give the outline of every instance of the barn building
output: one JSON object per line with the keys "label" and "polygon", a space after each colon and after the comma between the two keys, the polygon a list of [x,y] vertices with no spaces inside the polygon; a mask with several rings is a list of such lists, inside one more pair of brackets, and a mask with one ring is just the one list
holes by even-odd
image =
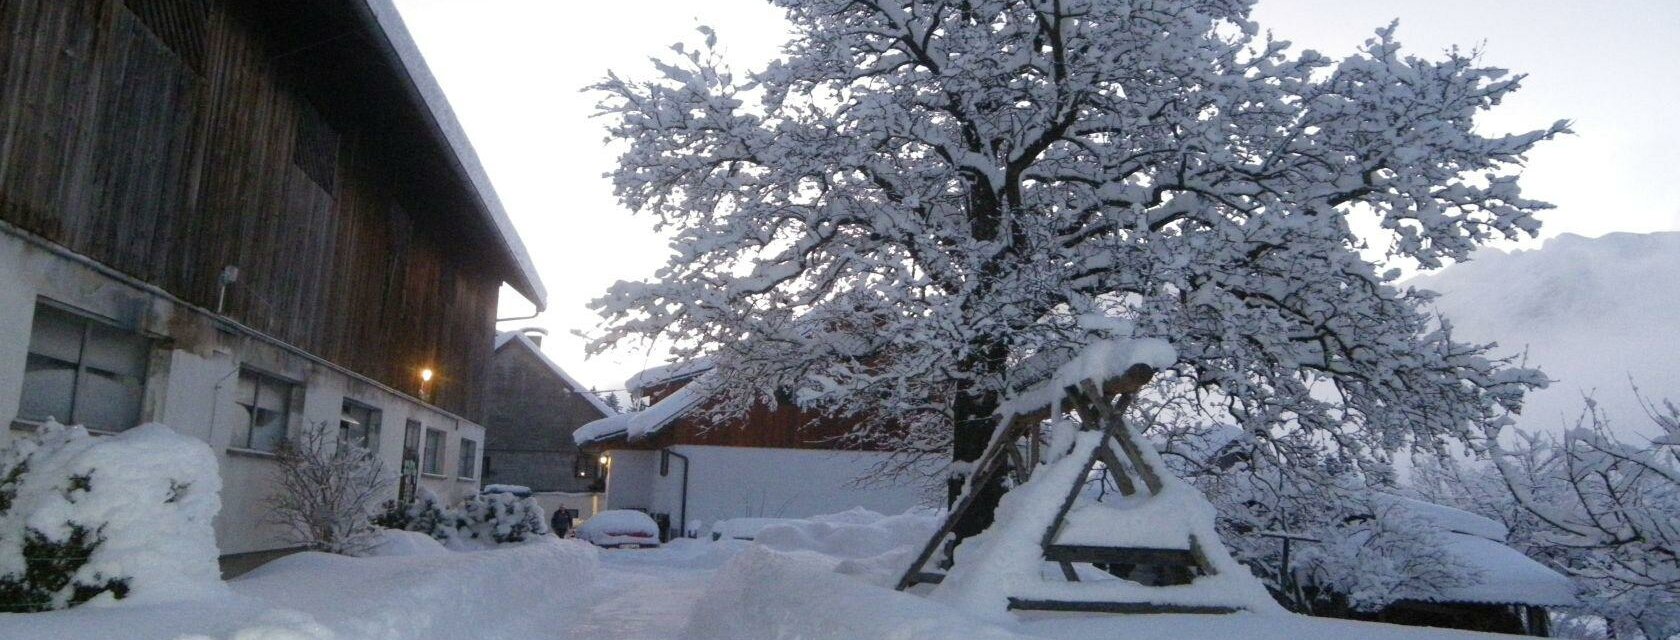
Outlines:
{"label": "barn building", "polygon": [[506,283],[541,309],[545,293],[475,154],[390,0],[11,0],[0,6],[0,338],[0,439],[24,437],[49,418],[107,433],[155,420],[202,439],[218,453],[225,490],[215,531],[230,567],[271,555],[287,546],[265,520],[264,500],[273,486],[275,446],[294,429],[325,428],[374,450],[389,470],[401,469],[404,492],[422,485],[449,499],[477,491],[498,290]]}
{"label": "barn building", "polygon": [[528,329],[498,334],[493,355],[485,421],[484,482],[529,487],[535,500],[550,514],[564,507],[585,518],[598,509],[604,482],[598,460],[595,454],[582,454],[571,433],[582,425],[619,413],[594,392],[577,381],[542,352],[543,330]]}
{"label": "barn building", "polygon": [[634,509],[648,512],[675,531],[704,529],[711,523],[734,518],[800,518],[861,508],[890,515],[943,499],[943,480],[934,478],[938,463],[888,478],[873,477],[893,458],[890,450],[862,447],[837,438],[851,429],[848,423],[815,415],[788,402],[775,407],[755,406],[738,420],[715,424],[708,416],[704,379],[712,369],[704,359],[649,369],[629,379],[624,385],[645,409],[615,415],[582,426],[573,436],[585,451],[599,452],[605,468],[605,509]]}

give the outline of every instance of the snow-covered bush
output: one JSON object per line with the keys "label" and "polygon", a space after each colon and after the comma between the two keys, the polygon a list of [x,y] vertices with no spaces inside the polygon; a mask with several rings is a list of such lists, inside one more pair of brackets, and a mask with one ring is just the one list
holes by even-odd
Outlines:
{"label": "snow-covered bush", "polygon": [[54,610],[91,602],[106,602],[120,599],[153,602],[201,597],[222,592],[212,521],[219,508],[220,480],[214,455],[204,443],[157,424],[144,425],[110,437],[95,438],[81,428],[50,423],[42,427],[37,442],[21,440],[0,455],[0,610],[13,612]]}
{"label": "snow-covered bush", "polygon": [[269,498],[269,520],[285,527],[285,537],[288,542],[324,552],[352,555],[363,552],[377,542],[377,529],[372,522],[375,506],[394,480],[386,474],[380,461],[368,451],[350,442],[334,442],[324,424],[290,436],[277,452],[281,475],[275,491]]}
{"label": "snow-covered bush", "polygon": [[386,528],[380,531],[378,541],[366,552],[365,557],[375,557],[437,555],[452,553],[441,542],[429,535],[420,532]]}
{"label": "snow-covered bush", "polygon": [[470,496],[453,508],[445,508],[435,493],[421,487],[413,501],[405,505],[387,501],[384,512],[374,521],[378,526],[423,533],[455,549],[472,548],[485,545],[521,542],[550,533],[544,510],[531,499],[518,497],[509,493],[483,493]]}
{"label": "snow-covered bush", "polygon": [[373,520],[373,524],[384,528],[417,532],[440,539],[448,537],[440,528],[452,525],[452,518],[435,493],[421,486],[417,491],[414,499],[406,503],[400,503],[395,500],[386,501],[383,505],[381,514]]}
{"label": "snow-covered bush", "polygon": [[549,533],[544,510],[529,498],[521,498],[508,493],[481,493],[466,498],[454,511],[454,538],[461,541],[492,542],[499,544],[522,542],[532,537]]}

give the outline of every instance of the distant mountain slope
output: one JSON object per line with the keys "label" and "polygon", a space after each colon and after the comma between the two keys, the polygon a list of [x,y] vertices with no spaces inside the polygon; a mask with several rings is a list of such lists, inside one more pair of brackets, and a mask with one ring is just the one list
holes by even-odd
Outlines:
{"label": "distant mountain slope", "polygon": [[1669,398],[1680,404],[1680,232],[1645,234],[1616,233],[1592,239],[1568,234],[1546,241],[1541,249],[1510,252],[1483,250],[1471,260],[1403,283],[1443,294],[1435,306],[1454,323],[1459,339],[1499,343],[1498,354],[1528,352],[1529,361],[1556,381],[1551,388],[1532,394],[1519,424],[1523,429],[1557,431],[1563,424],[1572,424],[1582,407],[1582,394],[1591,391],[1624,433],[1652,431],[1629,386],[1630,375],[1648,400]]}

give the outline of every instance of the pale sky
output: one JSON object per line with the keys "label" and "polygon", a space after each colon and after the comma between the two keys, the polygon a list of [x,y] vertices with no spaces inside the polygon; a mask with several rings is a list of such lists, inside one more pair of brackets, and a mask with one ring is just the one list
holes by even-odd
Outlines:
{"label": "pale sky", "polygon": [[[549,291],[549,310],[536,320],[507,323],[500,327],[541,326],[551,330],[544,351],[585,385],[614,390],[639,369],[661,363],[661,348],[625,348],[586,360],[576,331],[593,331],[600,319],[584,306],[616,280],[646,277],[668,256],[666,242],[651,230],[652,220],[619,207],[603,174],[613,169],[614,155],[605,148],[603,122],[593,118],[595,98],[582,89],[611,70],[634,76],[651,72],[646,60],[680,40],[693,40],[696,25],[712,26],[737,69],[755,68],[776,56],[787,32],[779,11],[764,0],[619,0],[610,3],[557,0],[396,0],[474,145]],[[1577,135],[1539,147],[1523,180],[1527,195],[1559,205],[1543,217],[1543,235],[1680,230],[1680,81],[1674,70],[1680,58],[1680,0],[1259,0],[1255,17],[1278,37],[1337,56],[1348,54],[1377,27],[1399,18],[1399,38],[1413,54],[1430,56],[1450,46],[1485,47],[1487,63],[1529,74],[1525,88],[1482,123],[1495,132],[1539,128],[1557,119],[1573,119]],[[530,305],[504,288],[501,316],[528,315]]]}

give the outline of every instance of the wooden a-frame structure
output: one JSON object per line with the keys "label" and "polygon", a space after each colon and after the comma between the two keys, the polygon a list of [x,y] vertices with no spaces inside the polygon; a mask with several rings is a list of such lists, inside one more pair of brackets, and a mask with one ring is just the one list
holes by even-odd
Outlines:
{"label": "wooden a-frame structure", "polygon": [[[1122,414],[1141,388],[1156,374],[1154,368],[1137,363],[1120,375],[1102,380],[1089,379],[1064,387],[1065,401],[1027,409],[1006,417],[967,479],[962,494],[895,587],[901,591],[920,583],[941,583],[945,574],[925,567],[942,549],[944,558],[950,558],[950,536],[960,518],[973,507],[980,488],[1011,468],[1017,485],[1030,481],[1039,457],[1039,425],[1066,406],[1080,417],[1080,432],[1101,431],[1101,442],[1089,452],[1078,473],[1062,491],[1062,502],[1041,537],[1042,560],[1058,565],[1067,584],[1082,582],[1075,564],[1089,564],[1113,576],[1136,583],[1118,591],[1097,589],[1071,596],[1082,589],[1056,588],[1048,598],[1027,593],[1009,597],[1010,609],[1122,613],[1228,613],[1256,607],[1253,597],[1154,598],[1137,596],[1139,588],[1178,587],[1180,593],[1201,578],[1214,576],[1235,566],[1209,527],[1186,535],[1180,544],[1143,546],[1121,540],[1067,545],[1059,539],[1090,473],[1100,461],[1123,495],[1142,501],[1161,495],[1169,478],[1149,444],[1125,424]],[[1017,443],[1027,438],[1029,451],[1024,455]],[[1251,580],[1251,575],[1233,576],[1227,578]],[[1211,552],[1224,562],[1213,562]],[[950,568],[946,560],[938,568]]]}

